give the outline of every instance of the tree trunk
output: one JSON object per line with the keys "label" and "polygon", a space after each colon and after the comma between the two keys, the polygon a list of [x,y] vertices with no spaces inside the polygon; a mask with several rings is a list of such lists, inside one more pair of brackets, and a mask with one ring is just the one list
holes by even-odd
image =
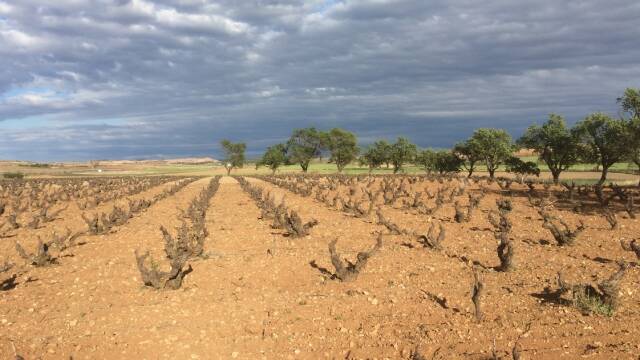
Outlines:
{"label": "tree trunk", "polygon": [[487,168],[489,172],[490,178],[494,178],[496,168],[492,167],[487,166],[489,167]]}
{"label": "tree trunk", "polygon": [[558,186],[559,182],[560,171],[556,170],[555,171],[550,169],[553,177],[553,181],[556,186],[557,184]]}
{"label": "tree trunk", "polygon": [[471,165],[468,169],[468,178],[471,178],[474,171],[474,167],[472,166]]}
{"label": "tree trunk", "polygon": [[229,176],[232,169],[232,167],[228,167],[226,168],[227,172],[227,176]]}
{"label": "tree trunk", "polygon": [[308,161],[307,163],[301,163],[300,165],[304,173],[306,173],[309,165]]}
{"label": "tree trunk", "polygon": [[604,166],[603,164],[602,170],[601,177],[599,181],[598,180],[598,185],[601,186],[605,183],[607,177],[609,166]]}

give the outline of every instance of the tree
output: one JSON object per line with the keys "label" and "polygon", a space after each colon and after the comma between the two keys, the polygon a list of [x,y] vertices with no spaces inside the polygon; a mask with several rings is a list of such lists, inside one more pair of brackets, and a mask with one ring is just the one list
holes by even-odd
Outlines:
{"label": "tree", "polygon": [[393,170],[394,174],[401,170],[403,165],[414,160],[417,154],[417,146],[409,141],[408,139],[403,137],[399,137],[395,143],[390,146],[390,161],[393,165]]}
{"label": "tree", "polygon": [[423,149],[418,152],[415,158],[415,164],[423,168],[428,174],[436,170],[436,162],[437,152],[432,149]]}
{"label": "tree", "polygon": [[225,154],[225,160],[224,158],[225,167],[227,171],[228,176],[233,168],[241,168],[244,164],[245,159],[246,143],[233,143],[226,139],[221,141],[221,145]]}
{"label": "tree", "polygon": [[633,143],[630,124],[626,121],[622,119],[614,119],[603,113],[595,113],[589,115],[572,129],[573,134],[581,141],[583,149],[582,156],[586,161],[595,161],[602,167],[600,180],[597,182],[600,187],[606,180],[609,168],[614,164],[624,159],[630,155]]}
{"label": "tree", "polygon": [[554,114],[550,114],[548,120],[541,126],[534,125],[528,128],[522,137],[518,140],[518,144],[523,147],[534,150],[538,154],[540,159],[544,161],[552,174],[554,183],[558,185],[560,174],[578,161],[578,143],[576,138],[566,126],[563,116]]}
{"label": "tree", "polygon": [[384,140],[379,140],[375,142],[374,141],[373,147],[374,147],[378,157],[379,157],[382,162],[380,165],[382,165],[382,163],[386,164],[387,170],[390,166],[391,160],[390,151],[391,153],[391,145],[388,141]]}
{"label": "tree", "polygon": [[640,173],[640,89],[627,88],[623,96],[617,99],[617,101],[621,106],[622,111],[629,116],[629,130],[631,138],[631,146],[629,154],[629,158],[638,168]]}
{"label": "tree", "polygon": [[371,173],[373,169],[378,167],[382,165],[385,161],[384,155],[379,152],[375,145],[371,145],[364,150],[359,158],[360,165],[366,165],[369,169],[369,173]]}
{"label": "tree", "polygon": [[630,115],[632,119],[636,118],[640,118],[640,89],[631,88],[627,88],[623,96],[617,99],[617,102],[621,105],[622,111]]}
{"label": "tree", "polygon": [[[629,154],[629,158],[638,168],[640,174],[640,117],[636,117],[631,120],[629,124],[629,128],[632,144]],[[638,185],[640,186],[640,182]]]}
{"label": "tree", "polygon": [[493,178],[496,170],[506,159],[510,157],[514,149],[511,137],[506,131],[500,129],[482,128],[475,131],[470,140],[478,147],[479,154],[486,164],[490,177]]}
{"label": "tree", "polygon": [[378,140],[372,144],[362,152],[362,156],[360,157],[359,161],[361,165],[367,165],[369,168],[369,173],[375,168],[379,167],[383,164],[386,164],[388,169],[390,165],[390,149],[391,145],[385,140]]}
{"label": "tree", "polygon": [[359,150],[357,146],[357,138],[353,133],[339,128],[335,128],[330,130],[327,136],[327,144],[331,154],[329,161],[336,164],[340,174],[346,165],[355,160],[358,154]]}
{"label": "tree", "polygon": [[484,159],[483,158],[478,145],[473,139],[468,139],[466,142],[459,143],[454,146],[453,151],[457,156],[463,160],[462,165],[468,172],[468,177],[471,177],[475,169],[475,165],[480,161]]}
{"label": "tree", "polygon": [[312,128],[295,129],[287,143],[287,154],[291,163],[297,163],[302,167],[303,172],[307,172],[310,162],[313,158],[321,155],[322,150],[327,147],[327,139],[326,134],[311,127]]}
{"label": "tree", "polygon": [[441,150],[435,152],[435,159],[434,168],[440,175],[459,172],[463,162],[464,161],[451,151],[447,150]]}
{"label": "tree", "polygon": [[275,175],[276,170],[282,165],[286,163],[286,148],[284,144],[278,144],[267,148],[265,152],[260,160],[257,165],[269,167]]}
{"label": "tree", "polygon": [[535,162],[529,161],[524,161],[518,157],[512,156],[505,161],[506,167],[506,171],[514,173],[518,176],[520,182],[526,175],[533,175],[537,177],[540,175],[540,170],[538,166]]}

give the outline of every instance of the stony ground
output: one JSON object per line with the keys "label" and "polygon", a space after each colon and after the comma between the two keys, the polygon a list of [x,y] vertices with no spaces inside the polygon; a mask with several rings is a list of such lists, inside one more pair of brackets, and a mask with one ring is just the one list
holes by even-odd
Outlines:
{"label": "stony ground", "polygon": [[[355,282],[343,283],[327,278],[318,268],[333,270],[326,245],[336,238],[338,252],[352,260],[357,252],[373,247],[378,233],[386,230],[371,219],[355,218],[257,179],[249,181],[271,191],[307,220],[315,217],[319,222],[308,237],[293,240],[260,219],[260,210],[234,179],[225,176],[207,211],[208,241],[205,248],[209,259],[192,261],[193,272],[186,276],[182,289],[174,291],[156,291],[142,285],[133,253],[136,249],[149,249],[156,259],[161,259],[163,246],[159,225],[169,228],[179,225],[178,214],[208,183],[210,178],[201,179],[159,202],[110,234],[80,238],[85,243],[62,254],[57,265],[38,269],[27,265],[13,251],[15,239],[29,247],[53,229],[81,229],[80,210],[70,207],[61,219],[38,231],[19,230],[14,238],[0,239],[0,256],[18,264],[18,286],[0,293],[0,358],[64,359],[130,358],[134,359],[285,358],[409,359],[416,350],[426,358],[490,359],[493,349],[499,357],[508,358],[517,341],[523,359],[591,358],[596,359],[639,359],[640,351],[640,267],[630,267],[620,287],[621,306],[614,316],[584,315],[575,308],[545,301],[544,287],[556,287],[556,274],[561,268],[572,282],[593,282],[604,279],[617,269],[616,260],[637,261],[632,253],[621,250],[619,239],[638,239],[639,222],[620,215],[621,228],[612,231],[597,214],[580,216],[588,226],[575,246],[558,248],[525,198],[515,199],[513,236],[517,246],[518,270],[508,273],[497,272],[496,242],[485,214],[495,206],[496,194],[485,196],[479,210],[469,223],[453,223],[453,206],[446,206],[433,218],[384,205],[383,214],[402,227],[425,231],[431,221],[443,221],[448,233],[441,253],[424,249],[409,235],[384,235],[383,247]],[[474,266],[482,271],[486,289],[483,322],[476,322],[470,297]],[[162,190],[160,186],[135,196],[147,198]],[[573,213],[563,214],[572,225],[578,221]]]}

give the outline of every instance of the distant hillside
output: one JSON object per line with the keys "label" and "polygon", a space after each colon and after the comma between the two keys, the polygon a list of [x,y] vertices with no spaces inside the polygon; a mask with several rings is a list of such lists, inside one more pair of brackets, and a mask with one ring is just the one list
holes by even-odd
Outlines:
{"label": "distant hillside", "polygon": [[537,155],[533,149],[521,149],[513,154],[515,155],[513,156],[520,157],[524,157],[533,156]]}
{"label": "distant hillside", "polygon": [[97,166],[111,166],[124,165],[147,164],[159,165],[166,164],[186,164],[190,165],[205,164],[216,164],[220,162],[214,158],[208,157],[194,157],[192,158],[178,158],[174,159],[152,160],[104,160],[96,161]]}

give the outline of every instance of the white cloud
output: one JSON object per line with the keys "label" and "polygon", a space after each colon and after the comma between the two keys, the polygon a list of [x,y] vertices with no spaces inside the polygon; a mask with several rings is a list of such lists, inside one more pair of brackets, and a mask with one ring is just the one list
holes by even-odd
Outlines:
{"label": "white cloud", "polygon": [[36,36],[31,35],[21,31],[13,29],[0,31],[0,35],[5,42],[6,42],[8,46],[15,46],[23,48],[37,48],[42,46],[46,43],[44,40]]}
{"label": "white cloud", "polygon": [[7,15],[11,13],[13,9],[13,7],[5,2],[1,2],[0,0],[0,14],[5,15]]}

